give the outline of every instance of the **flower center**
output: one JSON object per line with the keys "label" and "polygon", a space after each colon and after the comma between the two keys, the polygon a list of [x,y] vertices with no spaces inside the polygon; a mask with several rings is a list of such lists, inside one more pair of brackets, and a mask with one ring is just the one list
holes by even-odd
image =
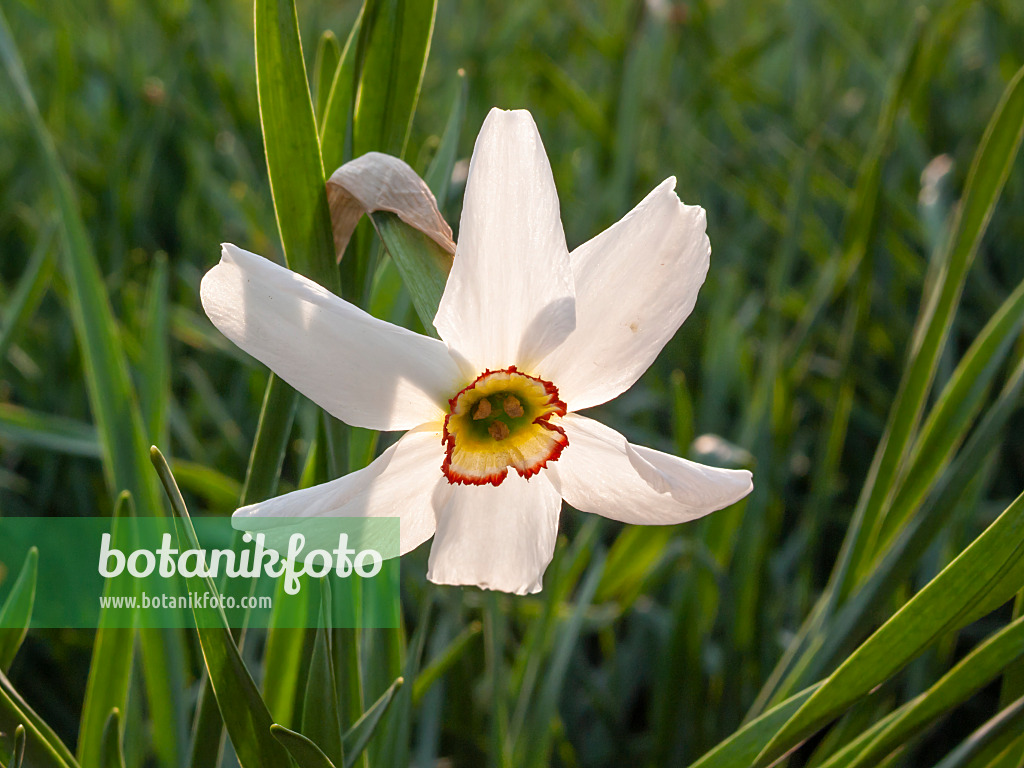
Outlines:
{"label": "flower center", "polygon": [[566,405],[559,399],[557,388],[549,382],[521,373],[513,366],[495,371],[488,370],[449,400],[450,412],[445,418],[443,441],[447,453],[441,469],[451,484],[500,485],[512,466],[522,477],[528,478],[537,473],[551,461],[557,460],[568,441],[563,429],[550,419],[566,415]]}

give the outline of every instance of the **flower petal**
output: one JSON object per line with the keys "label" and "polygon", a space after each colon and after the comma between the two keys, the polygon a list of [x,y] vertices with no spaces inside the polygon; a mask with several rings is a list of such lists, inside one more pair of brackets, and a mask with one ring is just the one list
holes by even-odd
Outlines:
{"label": "flower petal", "polygon": [[531,594],[541,591],[543,574],[552,558],[557,534],[561,497],[543,475],[527,480],[511,473],[499,486],[459,486],[451,493],[448,503],[438,514],[436,535],[431,547],[427,579],[438,584],[471,585],[518,594]]}
{"label": "flower petal", "polygon": [[647,448],[629,444],[620,433],[596,421],[573,413],[559,421],[570,441],[558,461],[549,467],[548,474],[552,483],[570,505],[581,511],[595,513],[611,519],[633,524],[674,524],[693,520],[734,503],[748,494],[753,487],[750,471],[721,469],[703,465]]}
{"label": "flower petal", "polygon": [[435,527],[435,511],[446,504],[452,489],[439,469],[444,453],[441,443],[440,424],[431,424],[409,431],[367,467],[324,484],[296,491],[238,509],[233,515],[232,525],[237,529],[255,532],[295,528],[306,536],[306,549],[329,548],[337,544],[337,528],[331,525],[331,519],[341,517],[400,517],[400,554],[411,551],[433,535]]}
{"label": "flower petal", "polygon": [[626,216],[604,232],[573,251],[571,258],[576,294],[576,330],[537,367],[537,374],[555,384],[571,412],[609,401],[630,387],[646,370],[692,310],[709,266],[710,244],[705,232],[706,220],[702,207],[682,205],[674,191],[675,178],[669,178],[655,189]]}
{"label": "flower petal", "polygon": [[471,161],[455,258],[434,323],[440,335],[465,363],[464,372],[474,376],[486,369],[500,369],[514,364],[527,371],[567,337],[575,325],[572,277],[553,176],[536,126],[529,112],[492,109],[480,131]]}
{"label": "flower petal", "polygon": [[261,257],[225,243],[220,264],[207,273],[200,288],[204,310],[220,331],[237,345],[272,369],[277,375],[332,414],[351,425],[380,430],[406,429],[444,417],[448,398],[466,384],[442,342],[412,332],[373,317],[306,278]]}

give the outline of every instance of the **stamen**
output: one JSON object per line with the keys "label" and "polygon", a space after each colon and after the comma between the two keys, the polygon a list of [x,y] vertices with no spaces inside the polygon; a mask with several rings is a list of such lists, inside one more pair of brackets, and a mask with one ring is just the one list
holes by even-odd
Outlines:
{"label": "stamen", "polygon": [[488,428],[489,434],[497,441],[503,440],[509,436],[510,431],[507,425],[500,421],[494,421]]}
{"label": "stamen", "polygon": [[472,416],[473,420],[480,420],[490,416],[492,409],[490,401],[486,398],[482,398],[479,402]]}
{"label": "stamen", "polygon": [[524,410],[520,401],[513,395],[510,395],[504,400],[503,409],[507,415],[512,418],[519,418],[524,414]]}

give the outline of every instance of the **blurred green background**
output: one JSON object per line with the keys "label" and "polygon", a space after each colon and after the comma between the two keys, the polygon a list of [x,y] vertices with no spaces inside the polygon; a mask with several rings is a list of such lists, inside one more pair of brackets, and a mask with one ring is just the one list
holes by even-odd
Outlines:
{"label": "blurred green background", "polygon": [[[467,99],[455,173],[443,210],[457,234],[463,164],[488,108],[529,108],[537,121],[554,169],[570,249],[615,222],[667,175],[677,176],[680,199],[706,208],[712,267],[692,316],[637,386],[596,415],[637,442],[708,462],[754,469],[755,491],[748,501],[700,523],[674,529],[631,529],[564,511],[558,558],[539,597],[495,601],[513,689],[512,723],[535,705],[551,658],[564,655],[553,702],[550,762],[561,765],[686,765],[738,728],[828,581],[911,351],[914,325],[970,164],[1002,91],[1024,61],[1024,4],[1012,0],[850,3],[828,0],[483,1],[439,0],[434,35],[406,159],[423,175],[431,162],[465,77]],[[202,313],[197,285],[225,242],[281,258],[256,101],[251,4],[194,0],[2,0],[42,114],[69,173],[136,378],[145,377],[155,266],[167,264],[169,346],[166,426],[155,440],[171,461],[194,514],[228,515],[238,503],[267,373],[220,336]],[[6,76],[0,76],[0,507],[3,515],[107,515],[111,512],[60,260],[57,210],[32,130]],[[862,616],[839,659],[967,544],[1020,492],[1024,471],[1024,417],[1017,411],[989,448],[955,510],[887,597]],[[484,765],[496,678],[475,628],[410,722],[415,764]],[[1016,163],[973,266],[937,371],[936,395],[978,332],[1024,278],[1024,175]],[[68,743],[74,743],[92,642],[88,633],[33,632],[10,672],[15,686]],[[434,603],[427,653],[435,653],[481,616],[481,593],[425,585],[425,550],[403,561],[410,634]],[[937,643],[876,695],[853,732],[922,690],[1011,614],[1006,608]],[[897,765],[929,766],[996,712],[1000,688],[990,685],[904,753]],[[321,31],[331,29],[343,44],[359,11],[358,3],[302,1],[297,5],[310,77]],[[560,613],[589,558],[581,546],[610,552],[595,596],[573,633],[559,634],[562,618],[541,624],[545,612]],[[297,485],[317,418],[303,402],[283,469],[282,488]],[[194,650],[183,680],[189,701],[201,668]],[[398,296],[390,317],[417,325],[407,298]],[[789,764],[807,765],[819,743],[812,740]]]}

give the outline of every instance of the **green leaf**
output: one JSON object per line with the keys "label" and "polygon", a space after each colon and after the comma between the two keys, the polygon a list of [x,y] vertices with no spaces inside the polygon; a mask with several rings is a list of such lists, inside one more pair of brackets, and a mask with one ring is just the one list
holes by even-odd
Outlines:
{"label": "green leaf", "polygon": [[993,743],[998,743],[1002,746],[1008,745],[1019,736],[1021,727],[1024,726],[1024,698],[1021,698],[1000,712],[973,733],[944,759],[937,764],[934,768],[963,768],[979,754]]}
{"label": "green leaf", "polygon": [[963,439],[1009,349],[1018,336],[1024,320],[1024,281],[1003,304],[974,341],[949,380],[921,430],[908,461],[909,467],[905,480],[886,515],[881,544],[886,545],[916,507]]}
{"label": "green leaf", "polygon": [[353,157],[375,150],[399,157],[404,155],[430,48],[436,9],[436,0],[367,0],[362,16],[358,43],[357,60],[362,62],[360,79],[355,102]]}
{"label": "green leaf", "polygon": [[11,768],[21,768],[24,759],[26,740],[26,732],[24,726],[19,724],[16,729],[14,735],[14,744],[12,753]]}
{"label": "green leaf", "polygon": [[584,614],[590,606],[602,577],[605,560],[604,552],[599,552],[591,562],[588,573],[580,587],[571,614],[556,630],[554,651],[545,670],[538,698],[528,715],[528,724],[524,730],[532,737],[518,740],[517,746],[521,748],[521,758],[514,761],[519,765],[540,767],[551,763],[550,746],[553,735],[551,724],[558,716],[557,707],[568,671],[572,653],[579,640]]}
{"label": "green leaf", "polygon": [[294,0],[255,0],[255,39],[257,90],[270,184],[286,262],[289,267],[336,293],[340,288],[319,141],[303,56]]}
{"label": "green leaf", "polygon": [[437,334],[433,321],[448,278],[452,263],[452,255],[426,234],[406,224],[394,212],[378,211],[369,215],[385,248],[394,261],[410,294],[413,304],[426,331],[436,338]]}
{"label": "green leaf", "polygon": [[404,678],[398,677],[374,704],[370,706],[362,716],[344,736],[344,751],[345,757],[344,768],[352,768],[359,759],[388,709],[396,693],[404,683]]}
{"label": "green leaf", "polygon": [[963,625],[972,612],[976,603],[983,600],[1024,555],[1024,495],[1020,495],[975,541],[849,657],[782,728],[758,757],[757,766],[767,765],[842,712],[850,705],[890,677],[938,637]]}
{"label": "green leaf", "polygon": [[448,196],[452,174],[457,157],[458,148],[465,116],[468,88],[465,72],[460,69],[457,73],[456,92],[446,125],[438,146],[424,179],[434,195],[439,208],[443,210]]}
{"label": "green leaf", "polygon": [[424,696],[439,679],[443,677],[466,652],[476,637],[480,635],[483,626],[478,620],[467,625],[460,634],[452,640],[438,656],[422,668],[416,676],[413,686],[413,705],[418,705]]}
{"label": "green leaf", "polygon": [[[197,605],[193,608],[199,640],[210,681],[224,722],[242,768],[279,768],[288,764],[288,754],[270,732],[272,719],[241,657],[223,613],[219,607]],[[201,549],[184,502],[165,459],[157,448],[151,448],[152,460],[171,503],[182,549]],[[196,576],[187,580],[190,591],[207,592],[217,596],[219,592],[211,579]]]}
{"label": "green leaf", "polygon": [[167,428],[167,415],[171,398],[170,359],[168,276],[168,262],[166,254],[158,253],[153,262],[145,302],[146,309],[143,330],[143,346],[144,354],[140,363],[141,372],[140,391],[141,408],[146,430],[152,443],[168,445]]}
{"label": "green leaf", "polygon": [[315,115],[318,121],[322,125],[332,90],[334,78],[341,60],[341,50],[336,37],[332,30],[325,30],[320,37],[315,59],[312,89],[315,103]]}
{"label": "green leaf", "polygon": [[204,500],[206,509],[233,511],[239,503],[242,492],[242,486],[238,481],[205,464],[174,458],[171,462],[172,469],[180,487]]}
{"label": "green leaf", "polygon": [[357,52],[360,26],[366,6],[364,3],[348,37],[332,81],[325,111],[320,118],[320,137],[324,169],[327,176],[352,157],[351,146],[351,129],[354,97],[358,76]]}
{"label": "green leaf", "polygon": [[120,711],[115,708],[110,712],[103,729],[99,768],[125,768],[125,762],[120,739]]}
{"label": "green leaf", "polygon": [[866,568],[874,554],[885,518],[885,501],[891,497],[904,464],[901,460],[916,428],[937,370],[939,358],[948,336],[968,272],[1016,157],[1024,131],[1024,71],[1022,67],[1009,83],[986,129],[969,171],[961,204],[948,241],[947,252],[940,260],[945,266],[928,304],[923,307],[916,326],[910,356],[880,445],[875,457],[855,515],[864,534],[854,538],[849,556],[852,569],[847,577],[854,577]]}
{"label": "green leaf", "polygon": [[30,547],[24,563],[0,611],[0,671],[8,671],[27,633],[31,620],[35,597],[38,565],[38,548]]}
{"label": "green leaf", "polygon": [[954,709],[1002,673],[1007,666],[1024,655],[1024,618],[1020,618],[997,632],[980,644],[929,689],[905,704],[852,740],[821,764],[820,768],[866,768],[872,766],[941,715]]}
{"label": "green leaf", "polygon": [[332,600],[329,580],[324,578],[320,580],[320,625],[316,631],[306,687],[303,708],[302,731],[319,746],[335,766],[344,763],[340,714],[338,704],[338,690],[335,674],[331,644],[331,624]]}
{"label": "green leaf", "polygon": [[25,752],[27,756],[27,764],[33,768],[77,768],[78,764],[67,748],[48,724],[34,712],[17,692],[6,675],[0,672],[0,732],[15,732],[19,726],[25,729]]}
{"label": "green leaf", "polygon": [[314,742],[301,734],[274,723],[270,729],[272,734],[287,750],[301,768],[335,768],[335,765]]}
{"label": "green leaf", "polygon": [[802,691],[769,709],[761,715],[747,723],[690,766],[690,768],[750,768],[757,756],[784,724],[801,708],[820,686],[819,684]]}
{"label": "green leaf", "polygon": [[51,223],[43,232],[35,247],[12,295],[5,300],[6,305],[0,326],[0,362],[4,359],[17,334],[33,314],[48,288],[54,271],[56,250],[53,246],[54,227]]}
{"label": "green leaf", "polygon": [[[106,730],[112,711],[126,711],[134,656],[135,629],[111,625],[111,609],[101,608],[98,626],[94,639],[89,673],[79,726],[77,757],[83,768],[106,768],[106,762],[102,755],[105,748]],[[113,546],[122,551],[131,551],[135,549],[131,520],[134,515],[130,494],[122,493],[115,507],[111,535]],[[118,576],[107,579],[104,585],[104,597],[115,595],[131,595],[137,593],[138,581],[125,571]]]}
{"label": "green leaf", "polygon": [[[147,442],[140,410],[105,285],[70,182],[36,104],[4,14],[0,10],[0,58],[12,79],[42,155],[59,212],[64,249],[64,269],[68,285],[72,319],[84,363],[86,388],[101,444],[105,477],[111,495],[128,489],[142,517],[162,513],[157,486],[145,463]],[[178,767],[184,727],[179,674],[182,653],[180,632],[148,631],[141,633],[149,704],[154,719],[164,725],[153,733],[162,763],[169,768]]]}
{"label": "green leaf", "polygon": [[0,438],[18,444],[40,448],[70,455],[83,456],[89,458],[101,458],[103,453],[95,427],[83,422],[51,414],[41,413],[6,403],[0,403]]}

